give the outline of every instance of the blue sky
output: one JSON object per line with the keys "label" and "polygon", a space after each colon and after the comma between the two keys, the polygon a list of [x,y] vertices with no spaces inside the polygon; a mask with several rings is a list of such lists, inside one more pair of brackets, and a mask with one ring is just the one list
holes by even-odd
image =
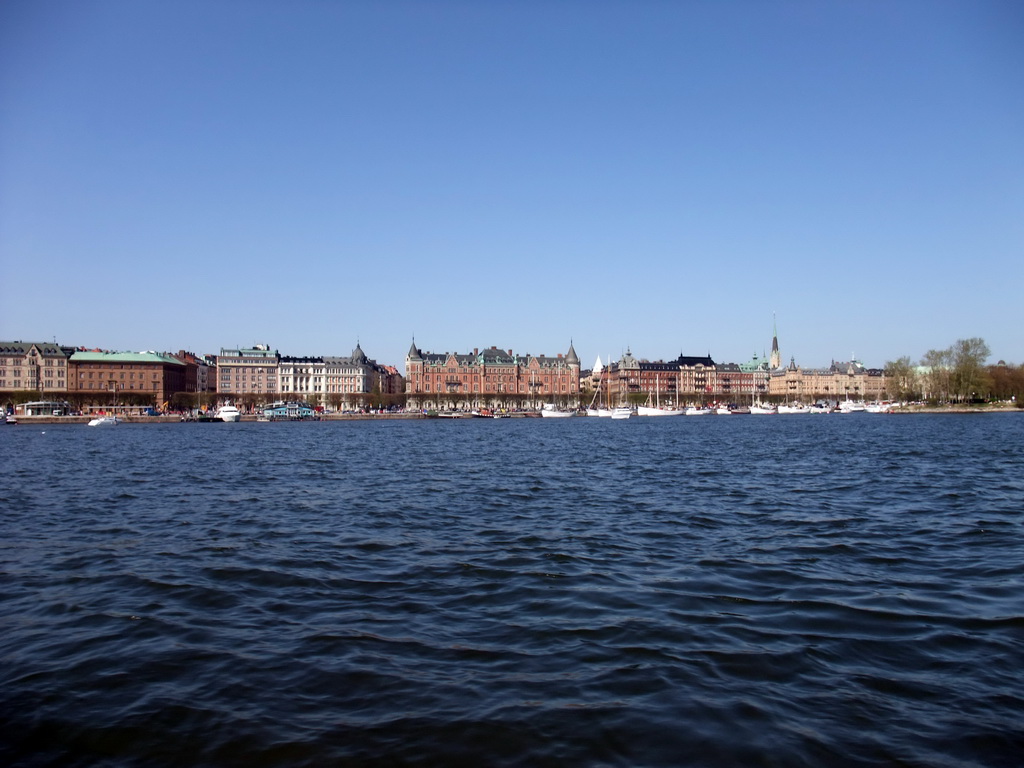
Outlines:
{"label": "blue sky", "polygon": [[369,356],[401,368],[413,334],[423,350],[460,352],[491,345],[537,354],[565,352],[572,338],[585,366],[626,350],[648,359],[710,353],[717,361],[743,361],[769,348],[775,312],[783,357],[811,367],[855,355],[871,367],[980,335],[998,359],[1024,364],[1021,299],[1024,273],[1024,2],[642,2],[364,2],[219,0],[161,2],[4,0],[0,10],[0,337],[129,350],[186,348],[201,354],[264,341],[288,355],[347,355],[358,339]]}

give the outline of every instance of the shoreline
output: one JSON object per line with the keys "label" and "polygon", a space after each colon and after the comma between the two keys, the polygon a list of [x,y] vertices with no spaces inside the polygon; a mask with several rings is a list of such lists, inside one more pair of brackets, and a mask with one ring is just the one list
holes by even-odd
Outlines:
{"label": "shoreline", "polygon": [[[906,406],[891,410],[890,415],[952,414],[1009,413],[1024,413],[1024,409],[1013,406],[944,406],[940,407],[918,406]],[[330,414],[313,421],[360,421],[383,420],[420,420],[444,418],[440,415],[431,415],[418,412],[412,413],[362,414]],[[17,416],[18,424],[87,424],[95,416]],[[167,415],[163,416],[118,416],[124,423],[137,424],[184,424],[223,423],[215,420],[205,422],[183,421],[179,415]],[[259,422],[257,415],[242,415],[241,422]],[[471,418],[467,415],[453,418]]]}

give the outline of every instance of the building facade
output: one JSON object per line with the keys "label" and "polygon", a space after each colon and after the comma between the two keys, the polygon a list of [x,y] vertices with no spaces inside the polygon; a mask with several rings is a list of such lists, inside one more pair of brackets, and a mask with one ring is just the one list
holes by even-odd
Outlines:
{"label": "building facade", "polygon": [[580,389],[580,362],[571,342],[567,353],[555,356],[518,354],[494,346],[464,354],[422,352],[413,342],[406,359],[405,387],[409,406],[425,408],[472,408],[490,405],[504,408],[515,407],[538,407],[545,402],[558,402],[578,404]]}
{"label": "building facade", "polygon": [[279,365],[279,381],[281,394],[294,398],[299,398],[326,408],[345,409],[361,407],[368,404],[368,396],[393,393],[397,386],[391,371],[398,375],[394,368],[379,365],[368,357],[358,343],[351,356],[299,357],[281,357]]}
{"label": "building facade", "polygon": [[67,392],[69,384],[68,370],[68,361],[73,349],[52,343],[12,341],[0,341],[0,392],[34,391],[44,395],[60,396]]}
{"label": "building facade", "polygon": [[216,360],[216,391],[222,398],[227,399],[250,395],[275,397],[280,391],[278,378],[279,374],[280,355],[277,350],[271,350],[269,345],[261,344],[250,348],[228,349],[222,348]]}
{"label": "building facade", "polygon": [[855,360],[839,363],[833,361],[828,368],[803,368],[796,365],[792,357],[790,364],[784,369],[772,372],[770,383],[770,394],[774,400],[811,402],[819,399],[836,401],[841,400],[880,400],[885,398],[886,382],[884,371],[880,369],[868,369],[860,362]]}
{"label": "building facade", "polygon": [[75,351],[69,359],[69,395],[76,395],[81,402],[91,404],[146,403],[156,407],[164,407],[177,392],[187,391],[186,364],[172,355],[153,352],[134,353],[95,351]]}
{"label": "building facade", "polygon": [[603,366],[592,375],[597,390],[595,398],[608,405],[641,399],[656,401],[663,405],[679,405],[689,402],[702,402],[714,396],[718,391],[718,366],[710,356],[688,356],[682,355],[671,361],[650,361],[636,358],[628,349],[621,359]]}

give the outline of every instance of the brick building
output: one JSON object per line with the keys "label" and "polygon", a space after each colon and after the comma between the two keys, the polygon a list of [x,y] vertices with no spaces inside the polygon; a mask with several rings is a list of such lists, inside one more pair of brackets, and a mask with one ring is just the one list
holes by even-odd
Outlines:
{"label": "brick building", "polygon": [[651,361],[638,359],[628,350],[619,361],[604,366],[596,376],[596,384],[600,389],[601,400],[612,405],[642,396],[656,398],[664,405],[675,405],[690,402],[701,402],[718,393],[718,367],[710,356],[680,356],[670,361]]}
{"label": "brick building", "polygon": [[175,393],[187,391],[186,364],[172,355],[153,352],[130,353],[126,352],[76,351],[69,358],[68,392],[86,404],[144,403],[158,407],[168,403]]}
{"label": "brick building", "polygon": [[422,352],[413,342],[406,359],[406,391],[410,407],[435,408],[471,408],[492,405],[502,408],[517,407],[537,407],[546,401],[578,404],[580,388],[580,362],[571,342],[567,353],[554,356],[518,354],[494,346],[464,354]]}

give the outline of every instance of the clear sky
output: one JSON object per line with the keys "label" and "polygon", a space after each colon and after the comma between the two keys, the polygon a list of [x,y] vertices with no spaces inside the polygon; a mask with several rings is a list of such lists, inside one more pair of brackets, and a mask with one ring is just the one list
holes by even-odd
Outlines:
{"label": "clear sky", "polygon": [[871,367],[980,335],[998,359],[1024,364],[1024,4],[1017,0],[796,2],[585,0],[386,2],[218,0],[2,0],[0,15],[0,337],[124,350],[191,350],[200,354],[264,342],[288,355],[347,355],[358,339],[369,356],[402,369],[412,336],[424,351],[460,351],[493,345],[536,354],[565,352],[572,338],[585,367],[627,349],[647,360],[710,353],[716,361],[741,362],[770,348],[774,312],[784,361],[814,367],[855,355]]}

